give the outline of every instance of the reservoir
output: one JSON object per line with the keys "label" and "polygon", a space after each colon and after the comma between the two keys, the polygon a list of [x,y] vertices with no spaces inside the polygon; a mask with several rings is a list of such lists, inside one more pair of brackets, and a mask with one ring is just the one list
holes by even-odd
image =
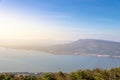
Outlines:
{"label": "reservoir", "polygon": [[26,50],[16,49],[0,48],[0,72],[56,72],[60,71],[67,72],[75,71],[81,69],[87,69],[100,68],[107,69],[111,68],[118,67],[120,66],[120,58],[101,57],[86,56],[78,55],[57,55],[49,53],[42,52],[38,51]]}

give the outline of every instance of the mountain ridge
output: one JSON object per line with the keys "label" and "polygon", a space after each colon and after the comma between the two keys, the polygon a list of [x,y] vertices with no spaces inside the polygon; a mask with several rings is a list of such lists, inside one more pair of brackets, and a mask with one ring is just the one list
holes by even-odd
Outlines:
{"label": "mountain ridge", "polygon": [[68,54],[73,55],[77,54],[78,55],[86,54],[91,55],[95,54],[102,55],[119,56],[120,56],[120,42],[110,41],[106,40],[94,39],[81,39],[70,43],[64,44],[60,44],[49,47],[47,51],[50,53],[59,54]]}

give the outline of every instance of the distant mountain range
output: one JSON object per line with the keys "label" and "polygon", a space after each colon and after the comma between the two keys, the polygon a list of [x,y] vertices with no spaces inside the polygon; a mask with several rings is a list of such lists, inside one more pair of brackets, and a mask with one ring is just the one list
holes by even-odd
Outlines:
{"label": "distant mountain range", "polygon": [[113,56],[120,57],[120,42],[116,42],[103,40],[91,39],[82,39],[80,40],[66,44],[62,44],[51,46],[44,50],[50,53],[59,54],[75,55],[88,55],[103,56]]}
{"label": "distant mountain range", "polygon": [[9,48],[18,49],[33,50],[42,51],[54,54],[65,55],[85,55],[98,56],[102,56],[109,57],[107,56],[114,57],[119,57],[120,59],[120,42],[109,41],[105,40],[91,39],[82,39],[69,43],[64,44],[52,45],[53,46],[49,45],[50,46],[44,45],[35,45],[37,44],[33,45],[15,45],[5,46],[1,45],[1,47]]}

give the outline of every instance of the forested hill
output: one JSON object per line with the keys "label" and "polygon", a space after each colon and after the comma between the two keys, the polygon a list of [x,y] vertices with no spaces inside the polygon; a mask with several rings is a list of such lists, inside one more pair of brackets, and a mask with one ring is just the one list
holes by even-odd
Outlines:
{"label": "forested hill", "polygon": [[39,74],[33,73],[24,73],[23,75],[21,71],[21,73],[17,72],[19,73],[15,72],[17,73],[12,72],[14,73],[1,73],[0,76],[0,80],[120,80],[120,68],[114,68],[107,70],[96,68],[97,69],[90,70],[86,69],[88,70],[79,70],[74,72],[68,73],[63,73],[62,71],[54,73],[51,72],[47,73],[39,73],[41,74],[37,73]]}
{"label": "forested hill", "polygon": [[73,54],[78,55],[84,54],[93,55],[104,55],[108,56],[106,55],[115,56],[120,56],[120,42],[108,41],[104,40],[90,39],[82,39],[80,40],[66,44],[55,45],[48,48],[47,51],[51,53],[58,54],[66,54],[75,55]]}

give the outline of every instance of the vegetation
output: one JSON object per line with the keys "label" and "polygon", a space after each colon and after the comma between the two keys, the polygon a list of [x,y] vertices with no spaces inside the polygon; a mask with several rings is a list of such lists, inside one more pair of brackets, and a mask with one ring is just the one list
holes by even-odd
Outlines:
{"label": "vegetation", "polygon": [[120,67],[118,68],[114,68],[107,70],[97,68],[92,70],[79,70],[74,72],[68,73],[64,73],[60,71],[61,72],[55,73],[44,73],[40,75],[34,75],[36,76],[28,75],[16,74],[18,75],[10,73],[1,73],[0,76],[0,80],[120,80]]}

